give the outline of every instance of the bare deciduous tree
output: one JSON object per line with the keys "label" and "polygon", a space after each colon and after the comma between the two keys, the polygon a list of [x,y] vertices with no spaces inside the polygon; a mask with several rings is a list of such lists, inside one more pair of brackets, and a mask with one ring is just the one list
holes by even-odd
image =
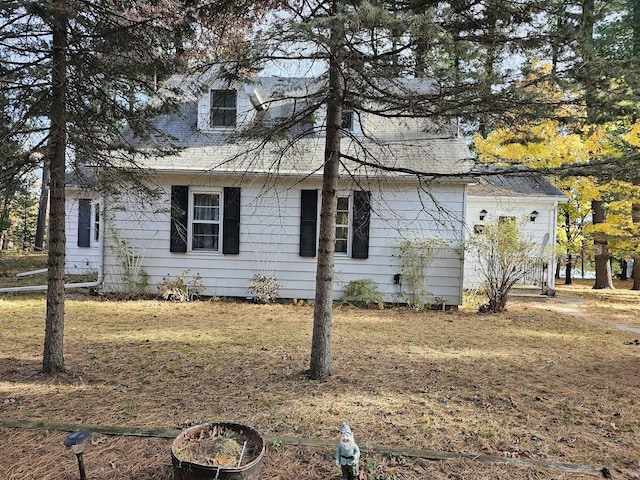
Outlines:
{"label": "bare deciduous tree", "polygon": [[506,310],[509,293],[514,286],[539,264],[541,260],[536,254],[536,245],[524,240],[517,228],[515,221],[501,221],[485,224],[482,232],[475,235],[468,243],[468,250],[475,259],[477,273],[482,280],[482,289],[486,295],[488,302],[480,307],[479,311],[496,313]]}

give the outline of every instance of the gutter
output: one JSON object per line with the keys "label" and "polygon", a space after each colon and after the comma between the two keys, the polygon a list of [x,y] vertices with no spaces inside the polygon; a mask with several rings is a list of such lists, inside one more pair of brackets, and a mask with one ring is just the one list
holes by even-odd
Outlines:
{"label": "gutter", "polygon": [[[103,279],[103,273],[102,266],[98,272],[98,279],[92,282],[72,283],[68,283],[64,284],[64,289],[73,288],[86,288],[97,287],[102,283]],[[39,285],[37,286],[9,287],[4,288],[0,288],[0,293],[18,292],[41,291],[48,289],[48,285]]]}
{"label": "gutter", "polygon": [[27,276],[34,275],[47,272],[49,270],[46,268],[42,269],[32,271],[17,273],[16,276],[18,277],[22,277]]}

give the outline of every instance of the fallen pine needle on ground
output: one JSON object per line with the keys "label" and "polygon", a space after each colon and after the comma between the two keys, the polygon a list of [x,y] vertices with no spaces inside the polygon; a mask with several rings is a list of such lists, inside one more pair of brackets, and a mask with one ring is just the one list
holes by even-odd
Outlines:
{"label": "fallen pine needle on ground", "polygon": [[[249,425],[268,437],[288,436],[338,442],[339,428],[344,420],[352,427],[357,444],[386,445],[393,449],[421,449],[505,458],[505,462],[483,463],[468,459],[434,460],[364,451],[361,468],[368,480],[594,478],[590,475],[554,471],[533,465],[507,463],[508,459],[528,459],[605,468],[616,478],[640,478],[640,401],[637,394],[640,369],[640,347],[633,341],[638,338],[640,293],[621,289],[599,293],[580,286],[559,288],[558,298],[534,303],[512,301],[503,315],[478,315],[473,307],[450,312],[418,312],[403,308],[370,310],[336,306],[334,313],[332,344],[333,376],[322,382],[307,379],[313,307],[284,304],[264,305],[227,301],[173,303],[151,300],[122,302],[97,299],[83,294],[70,295],[66,302],[65,348],[68,373],[49,377],[40,374],[46,300],[39,294],[0,297],[0,418],[179,430],[208,421],[232,421]],[[173,478],[170,456],[171,440],[94,434],[84,453],[88,478],[158,480]],[[72,479],[78,474],[74,455],[62,445],[66,432],[0,427],[2,456],[1,479]],[[333,447],[294,446],[268,443],[259,479],[339,479],[339,472],[333,461]]]}

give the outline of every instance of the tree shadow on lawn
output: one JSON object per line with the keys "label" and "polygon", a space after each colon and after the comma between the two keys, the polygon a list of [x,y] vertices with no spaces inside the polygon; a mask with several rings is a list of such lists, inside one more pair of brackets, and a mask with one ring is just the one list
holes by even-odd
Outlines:
{"label": "tree shadow on lawn", "polygon": [[[417,447],[495,454],[516,444],[519,452],[538,458],[598,458],[596,451],[616,457],[622,450],[637,451],[638,440],[630,437],[638,427],[639,407],[630,401],[640,360],[617,332],[595,337],[569,323],[545,324],[512,314],[465,324],[458,317],[429,317],[430,324],[404,325],[405,333],[360,320],[338,320],[334,343],[334,375],[323,382],[308,381],[304,372],[308,364],[309,344],[288,338],[264,344],[240,336],[214,339],[206,336],[172,341],[154,340],[152,332],[104,334],[96,332],[69,335],[66,354],[70,373],[52,377],[39,375],[40,363],[9,358],[0,359],[0,378],[16,384],[5,387],[6,397],[19,401],[0,404],[0,411],[12,418],[34,417],[51,421],[162,428],[180,428],[210,420],[233,420],[252,425],[265,435],[285,435],[335,439],[342,420],[352,423],[358,441],[402,446],[412,443]],[[472,327],[493,329],[491,343],[483,343],[467,332]],[[453,318],[461,332],[438,337],[438,331],[449,318]],[[365,327],[349,336],[360,321]],[[506,331],[515,321],[514,334]]]}
{"label": "tree shadow on lawn", "polygon": [[38,379],[47,381],[48,377],[42,374],[42,360],[27,360],[10,357],[0,357],[0,379],[4,381],[13,382],[18,382],[27,380],[30,382],[38,381]]}
{"label": "tree shadow on lawn", "polygon": [[[576,398],[592,396],[587,387],[597,385],[612,390],[628,385],[629,376],[640,361],[630,350],[623,357],[606,359],[591,356],[578,346],[576,350],[558,348],[556,352],[546,349],[523,363],[524,354],[519,347],[498,353],[479,348],[448,352],[438,358],[442,352],[352,352],[347,360],[342,351],[334,361],[336,374],[324,381],[309,381],[304,372],[308,353],[301,347],[229,346],[222,351],[207,342],[196,343],[191,340],[186,351],[184,342],[108,343],[94,341],[68,355],[69,372],[52,377],[40,374],[40,362],[0,357],[0,379],[14,383],[36,384],[51,387],[69,386],[67,401],[72,402],[77,393],[83,400],[94,395],[118,406],[157,413],[172,404],[186,415],[204,415],[206,411],[243,415],[280,410],[290,404],[329,399],[337,403],[345,399],[352,402],[383,396],[431,396],[452,397],[479,403],[478,399],[491,394],[493,401],[522,393],[569,395],[572,389],[580,389]],[[90,413],[86,406],[78,411]]]}
{"label": "tree shadow on lawn", "polygon": [[[522,402],[530,402],[532,411],[548,412],[547,403],[536,398],[585,404],[604,395],[609,403],[617,398],[617,392],[633,379],[629,377],[639,360],[631,355],[606,359],[591,356],[577,345],[575,350],[541,351],[524,363],[518,346],[511,351],[498,353],[480,349],[454,350],[436,359],[437,352],[353,352],[347,362],[345,355],[339,355],[333,376],[322,382],[309,381],[303,371],[308,356],[303,347],[233,346],[220,350],[206,342],[190,342],[187,351],[183,342],[101,343],[93,341],[69,355],[70,373],[51,378],[37,373],[39,366],[35,361],[0,360],[1,377],[17,384],[36,384],[45,387],[40,393],[28,390],[18,394],[30,412],[46,417],[49,408],[64,414],[55,404],[63,391],[68,415],[92,423],[137,424],[176,428],[201,420],[236,418],[255,418],[272,433],[308,433],[303,424],[308,419],[312,430],[325,422],[316,418],[307,419],[297,410],[304,409],[334,420],[338,426],[343,419],[357,418],[367,408],[391,420],[398,412],[416,410],[436,415],[463,408],[517,413]],[[37,397],[52,394],[45,403]],[[321,432],[332,437],[335,432],[325,430]],[[70,418],[51,418],[60,422]]]}

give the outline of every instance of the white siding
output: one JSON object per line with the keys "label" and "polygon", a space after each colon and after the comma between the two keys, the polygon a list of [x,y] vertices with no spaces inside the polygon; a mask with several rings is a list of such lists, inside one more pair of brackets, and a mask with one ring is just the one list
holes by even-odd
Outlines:
{"label": "white siding", "polygon": [[[132,198],[109,202],[109,220],[118,232],[118,238],[108,234],[105,255],[105,289],[118,290],[122,288],[122,267],[125,249],[137,259],[137,263],[149,276],[150,291],[165,278],[174,279],[188,269],[190,277],[200,275],[207,295],[239,297],[249,296],[249,280],[257,273],[273,275],[282,286],[279,296],[286,298],[314,299],[316,258],[299,257],[300,189],[322,189],[318,180],[309,180],[302,183],[280,179],[275,188],[271,178],[268,185],[256,179],[236,185],[233,180],[204,176],[195,178],[174,176],[165,178],[165,193],[151,205]],[[447,239],[452,247],[440,253],[427,272],[427,287],[434,296],[446,298],[447,305],[461,304],[461,293],[464,185],[434,185],[420,192],[414,183],[396,182],[352,185],[350,181],[341,185],[340,192],[362,189],[371,190],[372,210],[368,259],[355,259],[337,254],[335,260],[335,299],[339,299],[346,284],[352,280],[371,278],[377,283],[387,301],[402,301],[393,276],[401,271],[397,248],[399,239],[416,236],[427,237],[441,236]],[[170,184],[214,187],[241,186],[240,255],[205,252],[169,253],[170,217]]]}
{"label": "white siding", "polygon": [[[101,267],[101,247],[100,243],[104,234],[104,228],[100,225],[100,236],[99,241],[95,241],[95,226],[93,222],[96,207],[99,203],[96,193],[76,190],[67,190],[67,196],[65,204],[66,215],[65,219],[66,239],[66,251],[65,272],[69,274],[82,274],[98,272]],[[78,247],[78,228],[79,210],[78,206],[80,198],[92,200],[92,205],[91,240],[90,247]]]}
{"label": "white siding", "polygon": [[[469,195],[466,217],[466,233],[467,237],[474,234],[474,226],[498,220],[499,216],[515,217],[518,230],[523,234],[523,239],[536,245],[534,253],[542,259],[546,260],[548,264],[545,280],[549,288],[554,289],[555,256],[557,207],[558,201],[552,197],[510,196],[475,196]],[[477,260],[468,253],[465,257],[464,278],[464,289],[476,289],[480,284],[479,276],[476,270]],[[541,287],[540,278],[530,279],[526,282]],[[529,217],[533,211],[537,211],[538,215],[534,223]],[[484,221],[480,219],[480,213],[483,209],[487,211]]]}

